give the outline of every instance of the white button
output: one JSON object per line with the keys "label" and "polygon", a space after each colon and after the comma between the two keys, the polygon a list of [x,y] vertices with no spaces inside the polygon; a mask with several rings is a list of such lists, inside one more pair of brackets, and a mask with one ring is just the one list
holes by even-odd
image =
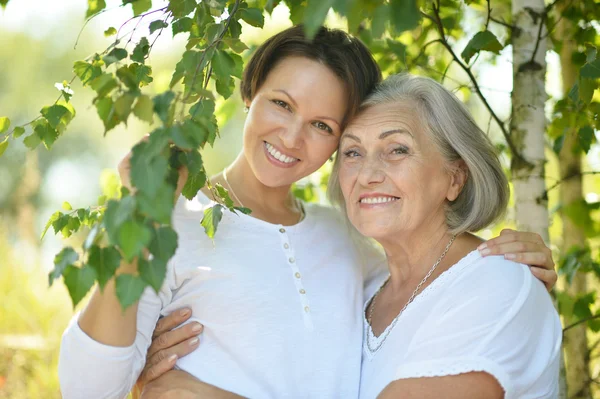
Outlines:
{"label": "white button", "polygon": [[296,272],[295,275],[296,278],[300,278],[301,276],[302,275],[298,272]]}
{"label": "white button", "polygon": [[307,292],[303,289],[301,289],[299,290],[300,294],[304,294]]}
{"label": "white button", "polygon": [[279,231],[281,233],[285,233],[286,230],[284,228],[280,228]]}
{"label": "white button", "polygon": [[285,249],[289,249],[289,244],[285,243],[284,246]]}
{"label": "white button", "polygon": [[307,312],[307,314],[310,310],[311,309],[307,306],[304,307],[305,312]]}
{"label": "white button", "polygon": [[290,257],[289,260],[290,263],[294,263],[295,261],[296,260],[292,257]]}

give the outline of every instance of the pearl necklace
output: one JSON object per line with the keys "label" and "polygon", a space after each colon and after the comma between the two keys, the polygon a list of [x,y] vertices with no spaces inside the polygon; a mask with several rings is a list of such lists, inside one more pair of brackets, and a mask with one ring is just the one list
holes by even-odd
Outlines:
{"label": "pearl necklace", "polygon": [[[383,337],[377,346],[373,348],[369,338],[371,334],[367,333],[366,336],[367,349],[372,353],[376,352],[381,348],[401,316],[410,303],[414,300],[423,284],[425,283],[445,256],[449,250],[457,235],[453,235],[451,238],[444,251],[415,289],[407,302],[389,326],[383,331]],[[388,283],[391,276],[388,277],[375,294],[371,300],[370,308],[367,319],[368,325],[372,330],[372,317],[378,296]]]}

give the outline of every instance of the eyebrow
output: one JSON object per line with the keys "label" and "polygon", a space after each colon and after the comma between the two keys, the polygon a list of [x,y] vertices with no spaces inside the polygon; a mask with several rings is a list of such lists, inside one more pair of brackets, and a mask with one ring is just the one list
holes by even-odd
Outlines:
{"label": "eyebrow", "polygon": [[[405,134],[409,135],[414,138],[414,136],[408,131],[404,129],[391,129],[393,130],[386,131],[382,133],[379,135],[379,139],[384,139],[394,134]],[[361,143],[361,141],[357,136],[350,134],[344,134],[342,138],[349,138]]]}
{"label": "eyebrow", "polygon": [[[284,94],[289,98],[291,103],[297,108],[298,106],[296,102],[292,96],[286,91],[283,89],[275,89],[272,91],[279,92],[280,92]],[[339,126],[337,127],[341,127],[341,124],[335,119],[330,117],[324,116],[316,116],[315,118],[317,119],[328,120],[333,122]]]}

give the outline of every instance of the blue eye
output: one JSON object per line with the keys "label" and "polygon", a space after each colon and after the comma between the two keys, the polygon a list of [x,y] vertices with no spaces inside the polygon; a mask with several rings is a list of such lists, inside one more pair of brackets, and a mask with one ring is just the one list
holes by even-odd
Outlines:
{"label": "blue eye", "polygon": [[399,147],[397,147],[392,150],[392,154],[397,155],[401,155],[406,154],[409,152],[407,147],[401,146]]}
{"label": "blue eye", "polygon": [[343,153],[344,157],[349,158],[354,158],[359,156],[360,154],[355,150],[348,150],[344,152]]}
{"label": "blue eye", "polygon": [[322,122],[318,121],[316,122],[314,122],[313,125],[314,126],[319,129],[325,131],[329,133],[333,133],[333,129],[331,128],[326,124]]}
{"label": "blue eye", "polygon": [[276,99],[271,101],[278,106],[283,108],[289,111],[291,111],[291,108],[286,102],[281,100]]}

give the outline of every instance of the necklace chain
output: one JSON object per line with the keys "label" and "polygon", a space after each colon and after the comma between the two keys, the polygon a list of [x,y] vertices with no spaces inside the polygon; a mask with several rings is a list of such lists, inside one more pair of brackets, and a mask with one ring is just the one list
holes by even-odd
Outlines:
{"label": "necklace chain", "polygon": [[[222,175],[224,180],[227,184],[229,188],[229,193],[230,191],[234,198],[242,208],[244,205],[236,194],[232,186],[228,180],[227,175],[227,168],[224,168]],[[298,199],[294,197],[296,202],[295,201],[296,206],[300,211],[300,217],[298,221],[299,222],[303,220],[305,216],[305,213],[304,208]]]}
{"label": "necklace chain", "polygon": [[244,207],[244,205],[236,194],[232,187],[227,178],[227,168],[224,168],[222,176],[223,175],[224,180],[227,184],[229,188],[229,190],[233,195],[235,199],[240,205],[242,207]]}
{"label": "necklace chain", "polygon": [[[389,326],[382,332],[383,336],[378,344],[373,349],[370,339],[370,335],[367,331],[366,337],[366,341],[368,349],[372,354],[379,350],[384,343],[398,321],[400,317],[411,302],[414,300],[423,284],[427,281],[449,250],[457,235],[453,235],[441,255],[433,265],[425,276],[417,286],[408,300]],[[376,292],[371,300],[370,308],[368,314],[367,321],[372,330],[372,315],[373,315],[377,299],[380,293],[388,283],[391,276],[390,275]]]}

